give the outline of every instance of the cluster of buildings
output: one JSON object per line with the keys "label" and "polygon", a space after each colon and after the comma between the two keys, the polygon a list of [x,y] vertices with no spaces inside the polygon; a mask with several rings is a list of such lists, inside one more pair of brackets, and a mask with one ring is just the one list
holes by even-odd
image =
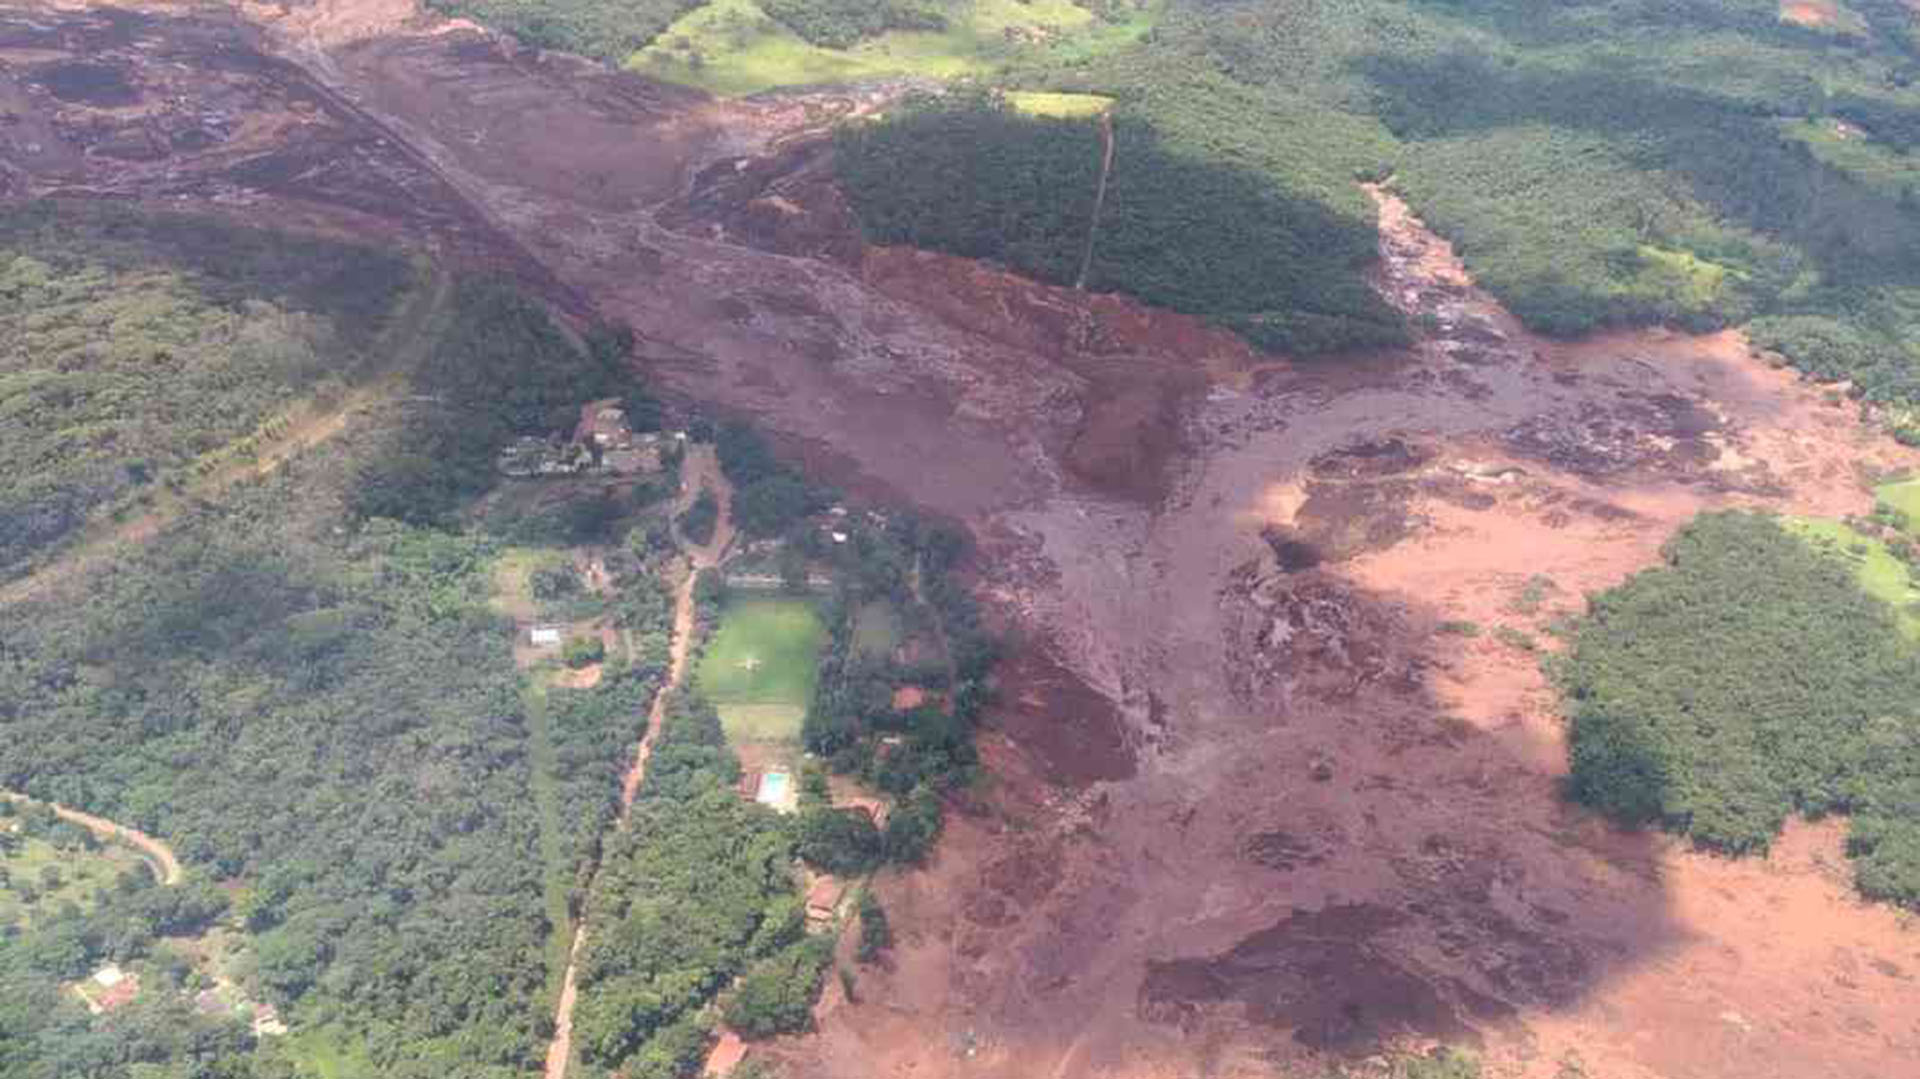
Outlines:
{"label": "cluster of buildings", "polygon": [[624,410],[611,401],[600,401],[583,406],[581,419],[572,439],[564,441],[527,436],[516,438],[500,451],[496,464],[501,473],[517,478],[568,475],[597,472],[623,476],[656,474],[665,468],[667,446],[687,439],[686,433],[634,433]]}
{"label": "cluster of buildings", "polygon": [[[248,1019],[255,1037],[286,1035],[289,1031],[272,1003],[251,1001],[233,982],[218,976],[213,986],[199,991],[194,997],[194,1007],[199,1014],[212,1017],[239,1016]],[[126,1005],[139,996],[141,984],[138,974],[109,963],[70,987],[93,1015],[106,1014]]]}

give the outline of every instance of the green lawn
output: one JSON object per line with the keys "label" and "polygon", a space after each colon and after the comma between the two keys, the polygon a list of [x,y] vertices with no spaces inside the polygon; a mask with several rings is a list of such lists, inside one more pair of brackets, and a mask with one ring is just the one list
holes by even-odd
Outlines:
{"label": "green lawn", "polygon": [[[100,891],[111,886],[119,874],[129,870],[144,874],[151,872],[134,852],[111,843],[89,853],[63,851],[40,839],[20,838],[12,852],[0,852],[0,870],[4,870],[5,883],[0,883],[0,925],[30,922],[58,909],[61,904],[71,901],[85,910]],[[58,876],[59,884],[50,888],[44,885],[43,872],[50,866]],[[30,904],[22,892],[24,886],[37,894]],[[10,818],[0,818],[2,827]]]}
{"label": "green lawn", "polygon": [[1097,116],[1106,112],[1112,105],[1113,99],[1102,95],[1071,93],[1015,91],[1006,95],[1008,101],[1019,112],[1035,116],[1065,118]]}
{"label": "green lawn", "polygon": [[1892,605],[1905,636],[1920,641],[1920,614],[1914,607],[1920,603],[1920,590],[1913,586],[1907,566],[1891,553],[1884,542],[1864,535],[1838,521],[1815,518],[1782,518],[1782,527],[1818,547],[1836,554],[1851,564],[1863,591]]}
{"label": "green lawn", "polygon": [[364,1046],[357,1042],[352,1034],[337,1024],[302,1030],[282,1040],[284,1055],[294,1064],[297,1074],[304,1079],[360,1079],[377,1074],[371,1060],[367,1057]]}
{"label": "green lawn", "polygon": [[812,45],[767,15],[751,0],[713,0],[676,21],[653,42],[628,60],[627,67],[656,78],[694,86],[725,96],[744,95],[778,87],[845,82],[904,75],[946,79],[987,73],[1020,47],[1010,43],[1010,33],[1060,38],[1118,39],[1145,31],[1146,26],[1095,25],[1091,13],[1067,0],[977,0],[941,5],[950,12],[950,25],[943,31],[890,31],[843,51]]}
{"label": "green lawn", "polygon": [[792,740],[798,737],[801,720],[813,695],[819,656],[828,634],[811,601],[797,599],[756,597],[730,600],[725,607],[719,628],[708,645],[695,674],[699,690],[718,707],[729,738],[735,742]]}
{"label": "green lawn", "polygon": [[1911,531],[1920,531],[1920,478],[1881,484],[1874,491],[1877,501],[1891,506],[1907,515],[1912,525]]}
{"label": "green lawn", "polygon": [[853,647],[858,654],[873,657],[885,657],[901,644],[905,636],[899,614],[890,603],[875,601],[863,605],[856,614]]}

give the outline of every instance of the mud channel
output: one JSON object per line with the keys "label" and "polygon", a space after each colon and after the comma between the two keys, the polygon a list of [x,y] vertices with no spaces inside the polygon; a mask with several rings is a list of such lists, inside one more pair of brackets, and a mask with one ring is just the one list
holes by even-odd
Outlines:
{"label": "mud channel", "polygon": [[[1498,1076],[1548,1076],[1570,1050],[1608,1079],[1870,1079],[1920,1072],[1920,939],[1891,912],[1852,899],[1837,824],[1795,825],[1769,859],[1728,863],[1608,827],[1556,798],[1565,755],[1561,720],[1537,666],[1553,618],[1654,560],[1670,533],[1700,509],[1748,505],[1830,516],[1869,508],[1861,469],[1915,463],[1828,395],[1754,359],[1737,335],[1614,334],[1572,344],[1533,339],[1471,283],[1450,250],[1383,189],[1380,290],[1433,331],[1413,350],[1303,365],[1258,355],[1204,323],[1107,297],[1036,285],[966,260],[861,244],[817,134],[835,119],[879,107],[901,88],[881,85],[722,102],[536,52],[386,0],[334,0],[234,14],[153,4],[134,11],[0,8],[0,158],[6,194],[141,200],[421,246],[456,264],[514,272],[569,314],[629,321],[651,372],[673,394],[754,419],[855,494],[901,500],[967,525],[979,542],[976,589],[1017,646],[983,750],[993,778],[962,799],[933,866],[880,883],[900,941],[890,965],[862,969],[855,1001],[831,986],[814,1035],[764,1047],[798,1076],[1025,1078],[1271,1076],[1439,1039],[1480,1045]],[[1461,621],[1508,633],[1445,632]]]}

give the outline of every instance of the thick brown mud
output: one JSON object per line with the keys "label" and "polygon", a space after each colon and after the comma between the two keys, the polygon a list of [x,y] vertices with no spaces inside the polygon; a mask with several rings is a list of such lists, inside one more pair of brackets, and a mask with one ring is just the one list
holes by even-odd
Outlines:
{"label": "thick brown mud", "polygon": [[[1830,516],[1869,508],[1861,470],[1916,461],[1860,424],[1854,408],[1752,359],[1738,335],[1614,334],[1572,344],[1534,339],[1470,283],[1451,251],[1383,190],[1380,291],[1433,330],[1412,350],[1302,366],[1263,356],[1206,324],[1111,297],[1048,288],[960,259],[859,245],[816,136],[825,120],[877,107],[888,87],[720,103],[523,49],[378,3],[333,0],[244,24],[212,15],[0,14],[0,105],[19,115],[3,151],[7,192],[147,199],[430,245],[452,260],[512,270],[567,311],[629,321],[650,371],[669,393],[756,421],[851,490],[902,499],[974,532],[981,597],[1019,645],[982,748],[991,778],[960,799],[932,865],[879,883],[900,939],[890,966],[863,968],[854,998],[834,997],[816,1035],[762,1047],[800,1076],[1043,1078],[1316,1075],[1320,1064],[1438,1038],[1481,1044],[1497,1075],[1544,1075],[1570,1049],[1609,1079],[1867,1079],[1920,1071],[1919,941],[1893,912],[1852,898],[1837,826],[1795,825],[1770,858],[1728,863],[1654,836],[1619,832],[1557,798],[1565,758],[1562,722],[1537,664],[1554,618],[1653,561],[1671,532],[1700,510],[1743,505]],[[58,98],[32,72],[76,62],[113,65],[141,99],[124,107]]]}

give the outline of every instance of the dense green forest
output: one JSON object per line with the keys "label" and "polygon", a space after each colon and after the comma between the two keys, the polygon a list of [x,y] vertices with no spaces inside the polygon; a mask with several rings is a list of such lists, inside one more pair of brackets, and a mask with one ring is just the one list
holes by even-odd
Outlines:
{"label": "dense green forest", "polygon": [[135,214],[109,207],[38,203],[0,211],[0,427],[0,577],[67,538],[99,510],[137,511],[156,491],[190,481],[217,452],[239,444],[296,399],[336,395],[372,364],[371,347],[414,272],[403,259],[350,245],[269,234],[187,216]]}
{"label": "dense green forest", "polygon": [[575,1040],[582,1063],[640,1079],[679,1079],[697,1073],[711,1044],[714,1016],[710,1005],[740,977],[742,984],[729,995],[727,1015],[737,1028],[765,1034],[798,1026],[786,1001],[801,1000],[799,1023],[807,1021],[822,970],[819,947],[806,939],[804,911],[792,870],[794,842],[789,823],[777,813],[734,793],[740,765],[726,744],[717,712],[697,695],[681,692],[668,705],[630,825],[611,837],[586,906],[587,944],[579,974],[580,1004],[575,1016]]}
{"label": "dense green forest", "polygon": [[1569,701],[1572,723],[1572,796],[1627,822],[1656,824],[1687,835],[1703,846],[1734,853],[1764,850],[1789,813],[1850,815],[1849,849],[1862,893],[1920,908],[1920,654],[1900,635],[1890,607],[1860,591],[1847,564],[1789,534],[1772,518],[1744,512],[1705,515],[1670,542],[1663,565],[1595,597],[1553,672]]}
{"label": "dense green forest", "polygon": [[1237,141],[1287,149],[1264,159],[1224,145],[1186,144],[1191,163],[1248,165],[1271,189],[1298,192],[1337,218],[1350,218],[1340,175],[1385,175],[1459,251],[1478,278],[1536,330],[1571,335],[1614,324],[1662,321],[1697,330],[1754,320],[1758,339],[1821,376],[1854,378],[1874,400],[1910,400],[1920,299],[1920,193],[1901,165],[1913,149],[1920,106],[1912,15],[1897,2],[1854,3],[1859,22],[1812,28],[1783,20],[1774,0],[1587,0],[1583,2],[1364,0],[1302,4],[1227,2],[1170,4],[1150,39],[1115,53],[1027,57],[1007,75],[1013,84],[1115,95],[1117,125],[1132,111],[1162,129],[1228,101],[1239,120],[1216,125]]}
{"label": "dense green forest", "polygon": [[1406,337],[1400,318],[1367,285],[1360,272],[1374,259],[1372,220],[1349,205],[1337,209],[1273,182],[1249,163],[1275,164],[1287,155],[1258,137],[1240,136],[1233,101],[1201,96],[1171,107],[1121,105],[1113,118],[1114,162],[1097,223],[1093,213],[1104,148],[1101,120],[1026,117],[993,95],[962,94],[913,102],[880,122],[842,128],[837,144],[838,173],[869,237],[990,259],[1054,284],[1077,284],[1085,261],[1087,288],[1128,293],[1159,305],[1216,319],[1262,346],[1308,353],[1398,342]]}
{"label": "dense green forest", "polygon": [[700,6],[705,0],[428,0],[428,6],[445,14],[469,18],[507,32],[529,45],[566,51],[610,61],[619,61],[652,41],[680,15]]}
{"label": "dense green forest", "polygon": [[584,401],[618,397],[632,418],[657,417],[658,406],[626,369],[632,334],[611,328],[595,329],[577,348],[548,317],[543,307],[504,282],[470,277],[457,285],[449,328],[435,340],[412,377],[407,422],[397,425],[361,467],[352,502],[357,514],[425,524],[443,523],[458,507],[496,482],[495,459],[500,448],[512,436],[571,436]]}
{"label": "dense green forest", "polygon": [[974,94],[952,101],[924,99],[892,114],[884,123],[843,128],[838,139],[838,175],[870,239],[999,261],[1020,272],[1055,283],[1074,282],[1090,228],[1103,144],[1095,121],[1026,117],[987,94]]}
{"label": "dense green forest", "polygon": [[[1354,180],[1385,177],[1456,247],[1479,279],[1537,331],[1572,335],[1613,325],[1659,322],[1696,330],[1751,323],[1756,341],[1820,376],[1852,379],[1870,400],[1903,404],[1914,401],[1920,303],[1920,172],[1907,164],[1920,137],[1920,64],[1911,11],[1892,1],[1853,4],[1859,17],[1816,28],[1783,20],[1774,0],[1441,3],[1436,0],[1365,0],[1304,4],[1229,2],[1168,4],[1151,35],[1120,50],[1046,49],[1019,55],[1001,75],[1006,86],[1099,93],[1116,99],[1114,181],[1097,231],[1090,284],[1222,318],[1265,346],[1302,350],[1387,338],[1356,273],[1371,252],[1372,218]],[[875,237],[991,256],[1053,281],[1060,273],[1016,247],[1053,215],[1037,201],[994,219],[997,206],[1015,198],[978,169],[941,169],[940,125],[900,115],[893,133],[847,135],[842,160],[850,191]],[[998,117],[974,123],[1014,177],[1047,166],[1053,149],[1036,138],[1008,138]],[[943,198],[988,211],[976,219],[947,206],[917,235],[896,224],[905,213],[920,217]],[[1079,177],[1061,171],[1061,187],[1079,193]]]}
{"label": "dense green forest", "polygon": [[[1308,353],[1397,341],[1405,328],[1368,290],[1363,273],[1373,253],[1374,212],[1355,181],[1384,178],[1455,245],[1477,277],[1535,330],[1566,335],[1656,321],[1695,330],[1747,324],[1757,342],[1821,377],[1850,379],[1908,438],[1920,439],[1915,411],[1920,305],[1920,35],[1904,0],[1853,0],[1822,25],[1785,19],[1776,0],[1486,0],[1319,0],[1170,0],[1162,5],[1084,4],[1115,32],[1029,33],[995,51],[983,82],[1012,89],[1097,93],[1114,99],[1115,166],[1085,283],[1217,319],[1265,347]],[[1018,124],[963,95],[965,106],[905,111],[843,137],[842,175],[871,235],[993,259],[1051,282],[1077,281],[1090,207],[1087,161],[1074,150],[1095,137],[1091,122]],[[815,44],[844,46],[888,25],[902,12],[955,14],[957,7],[770,0],[763,6]],[[659,18],[621,15],[621,4],[590,0],[580,7],[651,37]],[[775,85],[787,53],[769,46],[762,61]],[[980,154],[957,153],[956,135]]]}
{"label": "dense green forest", "polygon": [[[578,872],[612,815],[635,720],[665,672],[668,594],[640,563],[619,581],[618,618],[636,634],[636,660],[612,659],[594,689],[551,689],[543,696],[546,760],[538,761],[508,624],[488,606],[500,540],[451,511],[495,480],[485,463],[507,433],[570,424],[586,397],[608,393],[651,404],[623,371],[624,336],[600,331],[578,348],[534,304],[494,283],[461,282],[407,393],[356,422],[352,435],[192,506],[150,541],[102,564],[72,589],[19,601],[0,613],[0,786],[95,811],[169,840],[189,868],[190,884],[156,889],[135,882],[95,907],[0,931],[0,1056],[7,1076],[278,1077],[305,1073],[314,1037],[383,1076],[519,1076],[539,1062],[549,1031],[553,895],[585,888]],[[255,1043],[245,1027],[195,1016],[190,996],[200,972],[167,936],[191,935],[218,919],[245,936],[243,984],[305,1036]],[[60,985],[111,959],[144,972],[137,1002],[96,1021]],[[276,255],[219,246],[190,252],[179,281],[274,269]],[[139,322],[116,323],[120,295],[105,289],[68,317],[117,341],[138,341]],[[353,296],[317,257],[281,276],[325,299]],[[591,513],[598,531],[617,539],[632,507],[620,503]],[[134,223],[125,232],[146,244],[166,223]],[[636,552],[652,550],[653,527],[634,530]],[[366,306],[371,333],[390,298]]]}
{"label": "dense green forest", "polygon": [[866,38],[891,30],[940,29],[946,25],[946,16],[932,0],[759,0],[762,10],[791,29],[803,39],[813,44],[833,48],[846,48]]}

